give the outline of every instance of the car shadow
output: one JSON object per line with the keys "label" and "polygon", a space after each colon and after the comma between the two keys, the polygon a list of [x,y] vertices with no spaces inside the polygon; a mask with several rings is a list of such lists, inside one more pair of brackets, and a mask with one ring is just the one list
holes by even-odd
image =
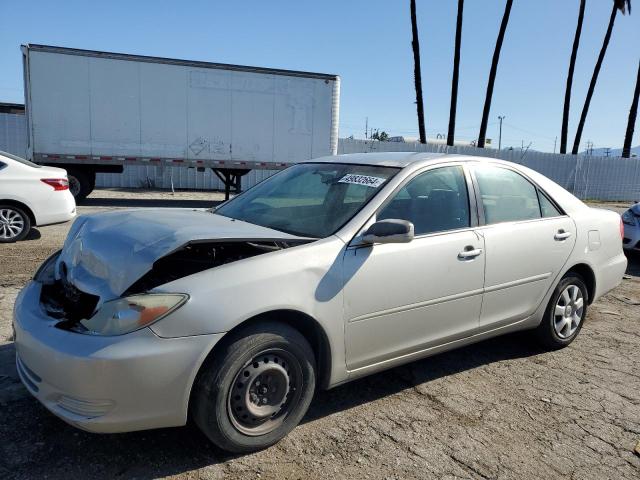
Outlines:
{"label": "car shadow", "polygon": [[[144,479],[174,475],[222,463],[238,456],[226,454],[211,444],[194,425],[181,427],[123,434],[100,435],[87,433],[69,426],[51,414],[26,392],[19,382],[14,366],[7,369],[7,358],[14,359],[14,344],[0,345],[0,358],[4,366],[0,370],[0,378],[5,378],[5,383],[0,383],[0,402],[3,419],[0,423],[0,458],[12,457],[10,470],[7,463],[0,462],[0,474],[3,478],[26,477],[70,478],[80,474],[84,478],[134,477]],[[318,392],[302,423],[308,423],[430,382],[437,379],[500,361],[537,355],[543,351],[529,342],[526,332],[492,339],[366,377],[328,391]],[[3,400],[2,394],[6,390],[19,390],[23,395]]]}
{"label": "car shadow", "polygon": [[35,227],[31,227],[30,231],[28,233],[22,241],[39,240],[42,236],[41,232],[36,228]]}

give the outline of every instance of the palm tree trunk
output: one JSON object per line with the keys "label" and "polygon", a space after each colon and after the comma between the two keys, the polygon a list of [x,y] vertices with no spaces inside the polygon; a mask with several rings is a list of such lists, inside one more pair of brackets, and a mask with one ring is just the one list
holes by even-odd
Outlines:
{"label": "palm tree trunk", "polygon": [[576,155],[578,152],[584,127],[590,104],[595,88],[600,70],[608,47],[618,8],[614,2],[607,30],[603,42],[600,53],[595,66],[587,94],[579,122],[572,150],[572,154]]}
{"label": "palm tree trunk", "polygon": [[626,130],[624,144],[622,152],[622,158],[629,158],[634,130],[634,127],[636,122],[638,106],[640,94],[640,63],[639,61],[638,71],[634,94],[632,103],[629,114],[628,122]]}
{"label": "palm tree trunk", "polygon": [[464,0],[458,0],[458,4],[455,41],[453,68],[451,96],[450,114],[447,140],[447,145],[452,146],[454,145],[455,130],[458,89],[459,71],[462,27],[463,21],[463,14]]}
{"label": "palm tree trunk", "polygon": [[586,0],[581,0],[580,3],[578,20],[570,59],[570,63],[567,77],[563,113],[561,132],[560,149],[560,154],[566,154],[568,131],[568,124],[570,109],[571,92],[576,59],[580,40],[584,16]]}
{"label": "palm tree trunk", "polygon": [[487,88],[481,124],[477,146],[484,149],[486,137],[486,132],[488,124],[488,120],[497,70],[501,50],[512,6],[513,0],[507,0],[494,51]]}
{"label": "palm tree trunk", "polygon": [[416,100],[418,123],[420,139],[420,143],[426,143],[426,138],[424,116],[421,74],[420,59],[419,44],[417,23],[416,14],[416,7],[415,0],[411,0],[410,5],[412,32],[412,45],[414,61],[414,78],[416,94]]}

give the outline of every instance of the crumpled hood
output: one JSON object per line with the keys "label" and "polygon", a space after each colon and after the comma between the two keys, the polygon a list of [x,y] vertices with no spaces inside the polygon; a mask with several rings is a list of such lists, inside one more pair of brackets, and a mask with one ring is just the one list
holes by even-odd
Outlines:
{"label": "crumpled hood", "polygon": [[74,223],[66,240],[55,269],[58,280],[65,271],[67,280],[76,287],[84,292],[99,296],[102,302],[118,297],[139,278],[152,268],[155,261],[189,242],[204,240],[289,240],[301,238],[286,233],[232,219],[205,211],[178,209],[144,209],[102,213],[80,217]]}
{"label": "crumpled hood", "polygon": [[640,202],[639,202],[630,207],[630,209],[635,215],[640,216]]}

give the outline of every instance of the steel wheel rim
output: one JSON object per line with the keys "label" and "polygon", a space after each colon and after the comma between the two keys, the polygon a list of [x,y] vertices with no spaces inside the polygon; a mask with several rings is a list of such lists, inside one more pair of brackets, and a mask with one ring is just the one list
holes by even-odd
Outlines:
{"label": "steel wheel rim", "polygon": [[264,435],[273,431],[282,425],[300,399],[302,391],[302,371],[299,361],[290,353],[281,349],[270,349],[261,352],[255,356],[240,369],[236,375],[229,391],[227,405],[229,417],[233,426],[240,432],[249,436],[257,436]]}
{"label": "steel wheel rim", "polygon": [[9,240],[18,237],[23,231],[25,226],[25,222],[21,214],[12,209],[5,208],[0,210],[0,238]]}
{"label": "steel wheel rim", "polygon": [[70,193],[75,197],[79,195],[81,188],[80,182],[79,181],[75,176],[69,175],[68,176],[68,181]]}
{"label": "steel wheel rim", "polygon": [[557,335],[562,339],[570,338],[577,330],[581,322],[584,311],[584,298],[581,289],[576,285],[568,285],[562,292],[558,298],[554,311],[554,328]]}

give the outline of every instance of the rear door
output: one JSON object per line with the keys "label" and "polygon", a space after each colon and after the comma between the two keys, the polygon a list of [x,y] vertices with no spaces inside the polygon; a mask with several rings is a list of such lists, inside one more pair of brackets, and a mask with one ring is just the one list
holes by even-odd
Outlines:
{"label": "rear door", "polygon": [[479,230],[484,239],[486,252],[485,290],[479,326],[484,329],[493,328],[525,318],[535,311],[570,255],[575,244],[576,232],[574,221],[562,212],[542,190],[520,172],[502,165],[478,164],[472,168],[478,193],[483,225]]}

